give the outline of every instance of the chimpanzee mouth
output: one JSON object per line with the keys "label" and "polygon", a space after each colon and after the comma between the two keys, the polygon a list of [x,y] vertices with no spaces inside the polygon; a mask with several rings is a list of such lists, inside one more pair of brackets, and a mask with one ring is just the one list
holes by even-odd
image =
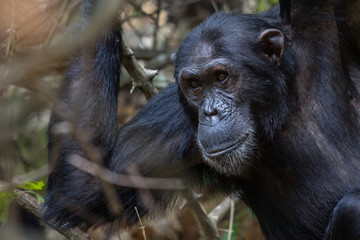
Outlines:
{"label": "chimpanzee mouth", "polygon": [[255,156],[254,154],[256,150],[256,142],[254,136],[255,132],[251,129],[248,129],[240,138],[230,144],[220,144],[221,146],[214,150],[214,148],[206,151],[198,137],[197,140],[199,146],[203,157],[204,162],[217,171],[228,176],[239,176],[247,173],[250,168],[252,163],[251,159]]}
{"label": "chimpanzee mouth", "polygon": [[220,156],[235,149],[236,149],[245,143],[245,142],[248,138],[249,137],[249,133],[245,133],[240,139],[229,145],[219,149],[214,150],[210,152],[208,152],[204,151],[204,155],[209,158],[215,158]]}

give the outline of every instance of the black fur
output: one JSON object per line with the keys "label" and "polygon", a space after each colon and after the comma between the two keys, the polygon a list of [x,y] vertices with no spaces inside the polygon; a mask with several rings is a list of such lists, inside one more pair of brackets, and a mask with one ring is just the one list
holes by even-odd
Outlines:
{"label": "black fur", "polygon": [[280,15],[282,19],[284,24],[289,24],[291,19],[291,15],[290,17],[291,11],[291,0],[279,0],[280,10]]}
{"label": "black fur", "polygon": [[[77,56],[72,59],[71,66],[61,89],[59,98],[67,109],[72,113],[75,127],[81,127],[81,131],[86,132],[90,141],[100,152],[104,159],[110,158],[115,145],[117,133],[117,99],[119,84],[122,48],[121,29],[115,25],[103,31],[97,40],[96,45],[91,48],[84,47]],[[49,157],[60,148],[58,159],[54,159],[56,166],[48,180],[47,193],[45,198],[46,204],[43,219],[50,222],[55,226],[72,227],[80,224],[86,229],[90,223],[84,219],[91,218],[91,225],[103,223],[102,215],[110,215],[109,210],[100,206],[107,206],[104,197],[100,194],[89,194],[88,190],[95,190],[102,187],[99,181],[68,163],[67,159],[74,155],[86,156],[79,144],[71,136],[62,136],[61,141],[55,143],[54,128],[63,120],[54,112],[50,121],[48,133],[48,142]],[[84,2],[83,19],[89,19],[92,14],[95,0],[86,0]],[[100,216],[92,214],[84,214],[81,209],[85,212],[101,212]],[[78,215],[71,214],[79,208]],[[82,27],[86,29],[87,20]]]}
{"label": "black fur", "polygon": [[360,227],[359,229],[360,223],[360,192],[353,192],[355,193],[350,193],[344,196],[339,202],[335,208],[331,216],[329,224],[327,228],[326,233],[324,240],[349,239],[360,239]]}
{"label": "black fur", "polygon": [[[281,1],[282,6],[261,14],[249,15],[217,13],[192,31],[181,45],[176,55],[175,83],[162,91],[147,104],[136,117],[116,132],[116,105],[121,45],[121,32],[113,29],[104,32],[93,49],[84,49],[74,60],[61,92],[61,99],[74,114],[75,124],[88,132],[94,145],[100,149],[106,168],[118,173],[127,173],[131,165],[136,166],[141,175],[153,177],[180,177],[186,180],[190,189],[201,189],[206,192],[219,193],[241,197],[253,210],[267,239],[358,239],[360,227],[359,195],[360,187],[360,95],[360,75],[359,26],[358,17],[360,1],[332,1],[328,0],[308,1]],[[132,207],[138,206],[141,214],[157,212],[177,204],[183,194],[182,190],[151,191],[154,204],[144,203],[137,189],[116,187],[117,196],[124,209],[122,216],[115,216],[109,209],[99,180],[69,164],[66,159],[75,154],[86,157],[80,147],[71,137],[63,136],[60,147],[61,154],[55,169],[49,178],[44,219],[59,227],[80,226],[84,229],[126,219],[130,223],[136,221],[136,214]],[[238,165],[232,156],[225,159],[220,155],[217,160],[224,165],[231,163],[234,169],[218,171],[219,165],[207,165],[214,159],[204,157],[206,150],[201,147],[201,134],[208,134],[199,130],[203,120],[203,103],[189,94],[184,84],[194,78],[183,78],[185,69],[196,69],[197,79],[204,76],[201,63],[226,58],[223,62],[229,69],[228,76],[237,79],[229,88],[218,88],[217,92],[225,92],[242,111],[231,113],[239,123],[230,128],[241,133],[251,128],[251,149],[247,149],[245,158],[240,152],[242,164]],[[271,44],[260,39],[261,33],[273,28],[272,33],[283,38],[283,53],[272,58],[264,48],[272,48]],[[51,156],[56,146],[51,129],[62,120],[54,114],[49,127],[49,150]],[[225,131],[229,126],[224,126],[219,131]]]}

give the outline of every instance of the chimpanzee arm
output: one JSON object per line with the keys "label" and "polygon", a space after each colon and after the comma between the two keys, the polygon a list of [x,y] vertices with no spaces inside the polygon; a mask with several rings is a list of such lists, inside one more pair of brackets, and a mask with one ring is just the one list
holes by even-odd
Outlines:
{"label": "chimpanzee arm", "polygon": [[[107,167],[114,172],[139,175],[147,177],[163,178],[164,177],[188,179],[197,171],[190,168],[200,163],[201,158],[194,139],[197,126],[197,122],[196,117],[192,117],[191,110],[185,107],[179,94],[177,84],[173,83],[151,99],[137,115],[121,128],[119,132],[116,146]],[[159,212],[159,209],[163,210],[176,203],[178,198],[182,195],[183,191],[175,190],[152,190],[158,186],[150,186],[148,192],[151,196],[151,199],[144,199],[140,196],[142,190],[121,187],[117,188],[119,199],[124,208],[127,221],[132,224],[137,218],[134,208],[136,206],[141,215],[150,212]],[[190,180],[193,182],[197,180]]]}
{"label": "chimpanzee arm", "polygon": [[323,240],[341,240],[360,239],[360,192],[358,191],[353,193],[348,194],[339,201],[333,212],[324,237]]}
{"label": "chimpanzee arm", "polygon": [[[109,164],[109,168],[115,171],[130,163],[135,164],[142,168],[141,174],[152,175],[152,171],[156,171],[155,175],[158,176],[164,175],[165,176],[171,175],[167,168],[175,165],[182,166],[189,164],[194,165],[188,162],[183,162],[185,157],[189,161],[190,157],[189,154],[193,154],[197,150],[194,143],[194,137],[197,126],[197,117],[187,105],[181,94],[179,94],[178,85],[173,83],[163,90],[146,104],[142,110],[132,119],[120,129],[115,150],[111,160]],[[165,169],[165,172],[161,173],[159,171]]]}
{"label": "chimpanzee arm", "polygon": [[[82,49],[77,56],[72,59],[69,71],[62,85],[59,98],[71,116],[72,124],[81,132],[86,133],[87,138],[100,153],[106,167],[118,173],[126,173],[130,163],[137,167],[141,175],[157,177],[170,176],[183,176],[183,170],[197,163],[200,159],[194,144],[194,132],[197,125],[196,119],[181,101],[177,85],[173,84],[162,91],[148,103],[140,113],[118,132],[116,115],[117,109],[117,98],[121,59],[121,32],[120,27],[113,26],[102,31],[95,46]],[[75,156],[91,159],[81,147],[77,139],[65,134],[58,136],[54,135],[54,131],[60,123],[68,120],[53,112],[50,122],[48,134],[49,140],[48,148],[50,156],[56,156],[56,165],[49,177],[44,207],[43,220],[57,227],[62,227],[66,228],[78,226],[84,229],[94,226],[102,225],[120,218],[110,211],[101,181],[97,178],[81,170],[68,162]],[[117,187],[118,199],[123,206],[125,211],[124,215],[130,223],[135,220],[136,213],[132,205],[137,206],[142,215],[149,211],[142,206],[136,189]],[[154,192],[154,199],[162,206],[171,204],[171,200],[179,195],[179,191]],[[96,0],[85,0],[84,5],[84,18],[86,23],[94,7]]]}
{"label": "chimpanzee arm", "polygon": [[[121,29],[119,24],[106,28],[100,33],[96,44],[90,47],[85,47],[71,60],[70,67],[64,82],[61,87],[59,97],[61,101],[69,111],[76,127],[81,126],[81,130],[85,131],[87,135],[94,145],[100,148],[104,156],[108,156],[114,146],[116,138],[117,120],[116,116],[117,108],[117,99],[119,83],[122,50]],[[57,123],[65,120],[60,117],[55,112],[51,119],[49,129],[49,135],[50,139],[49,146],[51,152],[53,141],[52,130]],[[95,4],[96,0],[84,0],[83,18],[87,20],[94,9],[89,6]],[[71,151],[73,151],[73,145]]]}
{"label": "chimpanzee arm", "polygon": [[[193,144],[194,132],[196,126],[181,103],[177,91],[177,84],[172,84],[157,95],[128,123],[120,129],[116,146],[111,154],[110,158],[103,157],[107,167],[111,170],[118,173],[132,174],[131,167],[135,168],[141,175],[149,177],[181,177],[188,176],[187,180],[194,185],[201,183],[205,175],[210,176],[209,169],[205,167],[196,168],[200,158],[196,148]],[[126,219],[129,224],[136,221],[137,217],[134,207],[136,206],[141,215],[161,209],[167,208],[176,203],[177,198],[182,195],[182,190],[147,190],[152,199],[143,199],[139,194],[142,190],[127,187],[115,186],[118,200],[124,211],[122,216],[114,216],[108,207],[108,203],[105,197],[100,180],[76,168],[67,161],[75,154],[82,154],[80,149],[70,146],[76,142],[64,138],[65,144],[61,149],[61,154],[58,164],[49,178],[49,184],[46,196],[46,204],[44,219],[58,227],[71,227],[78,226],[84,229],[105,224],[117,220]],[[154,209],[149,209],[149,205],[153,205]]]}
{"label": "chimpanzee arm", "polygon": [[[117,120],[117,100],[121,60],[122,45],[120,24],[104,29],[97,40],[95,45],[91,47],[84,47],[71,61],[69,70],[60,90],[60,100],[71,115],[73,126],[86,135],[90,143],[98,149],[103,159],[109,158],[116,142]],[[97,179],[85,173],[68,163],[69,158],[76,155],[86,158],[87,157],[77,140],[67,135],[59,135],[60,141],[55,141],[54,131],[61,122],[68,120],[53,112],[50,122],[48,134],[49,141],[48,146],[50,161],[55,161],[56,165],[48,180],[43,219],[57,227],[69,227],[81,225],[85,228],[103,221],[102,217],[96,215],[100,210],[98,205],[104,203],[102,194],[98,193],[101,185]],[[83,19],[87,22],[94,9],[95,0],[84,0]],[[50,166],[55,163],[50,162]]]}

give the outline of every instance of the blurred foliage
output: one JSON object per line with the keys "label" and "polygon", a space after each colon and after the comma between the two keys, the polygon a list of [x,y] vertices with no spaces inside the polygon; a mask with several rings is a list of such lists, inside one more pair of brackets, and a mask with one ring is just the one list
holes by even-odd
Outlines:
{"label": "blurred foliage", "polygon": [[[162,88],[172,81],[173,68],[170,56],[182,40],[191,29],[213,13],[220,10],[228,11],[236,8],[240,8],[245,13],[265,10],[275,5],[278,0],[141,0],[127,1],[124,10],[119,14],[124,23],[124,39],[134,51],[138,60],[147,67],[160,70],[158,75],[154,82],[157,87]],[[52,103],[45,100],[46,98],[37,92],[29,89],[33,87],[21,87],[7,84],[4,80],[10,71],[6,71],[0,78],[0,181],[11,185],[17,177],[35,170],[47,164],[46,139],[47,124],[49,120]],[[80,16],[81,0],[0,0],[0,68],[6,68],[10,70],[14,60],[31,55],[39,54],[58,41],[68,32],[73,30]],[[145,103],[145,99],[139,91],[132,95],[128,94],[131,84],[131,80],[123,70],[121,93],[119,99],[119,121],[123,123],[130,119]],[[247,208],[243,205],[237,207],[233,230],[232,239],[262,239],[255,219],[247,213]],[[46,175],[40,174],[15,187],[25,190],[42,202],[46,179]],[[58,87],[63,77],[67,60],[63,60],[57,71],[50,71],[40,76],[34,75],[27,76],[30,80],[35,79],[43,81],[54,89]],[[9,189],[5,189],[0,194],[0,221],[3,225],[7,221],[9,204],[17,196]],[[220,226],[227,229],[228,221],[224,221]],[[257,233],[253,235],[246,233],[246,228]],[[221,239],[227,239],[227,234],[223,234]]]}
{"label": "blurred foliage", "polygon": [[261,12],[267,10],[272,7],[276,5],[278,2],[278,0],[259,0],[257,4],[256,12],[257,10],[257,12]]}
{"label": "blurred foliage", "polygon": [[[16,194],[12,191],[2,191],[4,192],[0,192],[0,223],[4,224],[7,222],[8,218],[8,213],[11,202],[16,198]],[[19,189],[27,190],[24,192],[26,192],[34,196],[39,202],[43,203],[44,201],[43,197],[37,192],[40,191],[44,190],[45,186],[45,185],[44,181],[41,181],[37,182],[27,182],[18,186]]]}
{"label": "blurred foliage", "polygon": [[0,223],[4,224],[7,223],[8,217],[8,210],[11,203],[16,197],[15,193],[10,191],[3,191],[5,192],[0,192]]}

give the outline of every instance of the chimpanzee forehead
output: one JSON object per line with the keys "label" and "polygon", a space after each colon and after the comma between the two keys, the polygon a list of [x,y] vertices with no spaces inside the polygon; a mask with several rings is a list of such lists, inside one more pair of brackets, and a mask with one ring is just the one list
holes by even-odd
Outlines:
{"label": "chimpanzee forehead", "polygon": [[257,38],[261,28],[266,26],[265,22],[256,16],[231,13],[217,13],[191,31],[180,46],[177,52],[176,57],[175,76],[185,67],[192,66],[192,65],[216,58],[224,58],[241,60],[243,56],[252,56],[252,47]]}
{"label": "chimpanzee forehead", "polygon": [[214,56],[215,52],[214,46],[213,45],[209,43],[204,42],[199,44],[198,44],[195,48],[194,52],[192,56],[192,61],[196,61],[206,59],[212,58]]}
{"label": "chimpanzee forehead", "polygon": [[225,58],[232,59],[234,55],[243,55],[248,52],[248,47],[245,40],[243,40],[242,31],[224,31],[221,29],[205,29],[198,36],[194,36],[185,40],[184,44],[179,50],[177,54],[176,60],[177,66],[181,68],[196,65],[202,65],[207,62],[211,61],[218,58]]}

